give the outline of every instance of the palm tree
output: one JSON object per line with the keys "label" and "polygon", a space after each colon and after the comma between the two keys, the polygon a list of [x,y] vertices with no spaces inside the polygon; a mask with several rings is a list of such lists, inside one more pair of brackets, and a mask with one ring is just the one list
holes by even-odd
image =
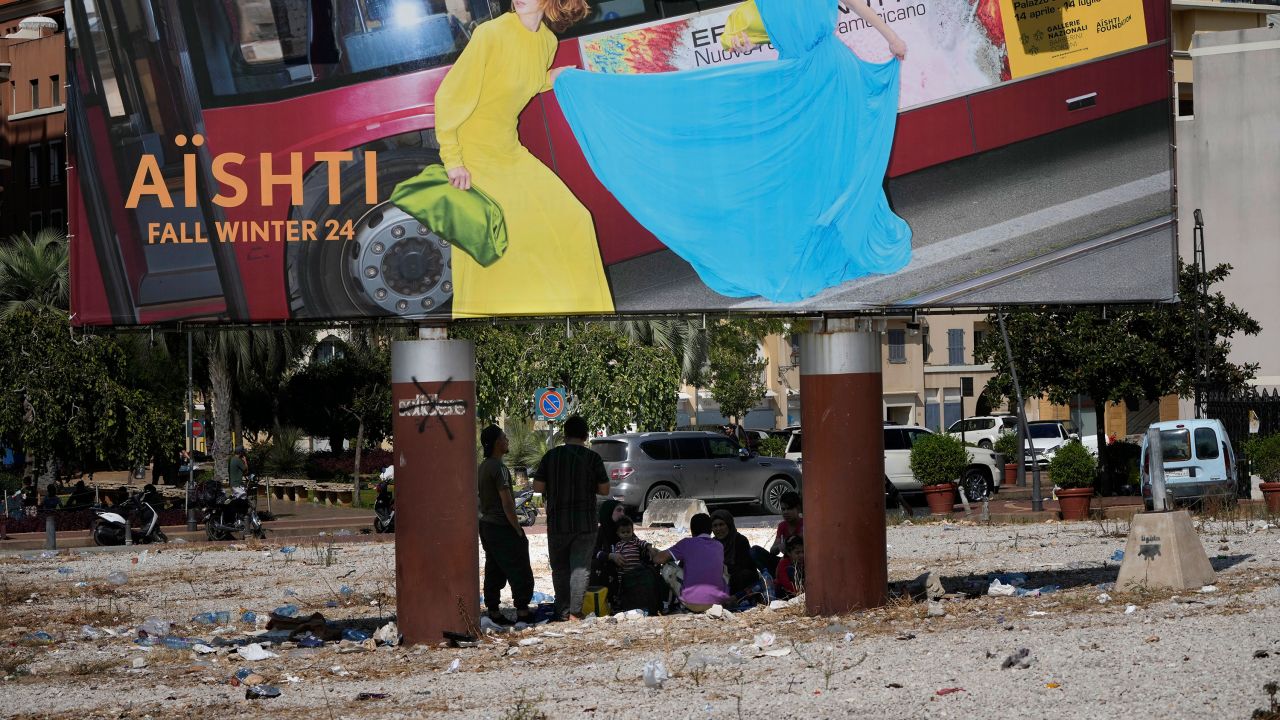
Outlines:
{"label": "palm tree", "polygon": [[196,342],[201,353],[207,358],[213,429],[211,453],[214,459],[214,478],[220,482],[227,480],[227,461],[232,451],[232,440],[234,395],[238,379],[241,386],[256,384],[268,391],[279,390],[314,338],[312,331],[294,328],[288,329],[255,328],[244,329],[205,330],[196,333]]}
{"label": "palm tree", "polygon": [[68,251],[65,235],[58,229],[46,228],[36,233],[34,238],[23,232],[11,237],[9,243],[0,246],[0,317],[7,317],[20,310],[36,311],[44,309],[53,309],[64,312],[69,308]]}
{"label": "palm tree", "polygon": [[672,353],[680,363],[682,380],[695,387],[703,384],[709,356],[709,334],[704,325],[697,321],[686,319],[657,319],[653,320],[625,320],[617,323],[617,328],[634,342],[666,350]]}

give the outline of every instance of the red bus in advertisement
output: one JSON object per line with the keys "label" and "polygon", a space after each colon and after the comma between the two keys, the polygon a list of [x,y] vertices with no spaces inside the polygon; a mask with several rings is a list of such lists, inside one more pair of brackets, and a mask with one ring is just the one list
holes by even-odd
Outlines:
{"label": "red bus in advertisement", "polygon": [[[440,160],[434,130],[434,93],[478,26],[509,10],[508,0],[80,0],[69,3],[69,72],[71,76],[69,200],[74,323],[89,325],[144,325],[207,320],[233,323],[449,316],[452,285],[449,243],[384,203],[397,182]],[[1161,0],[1105,0],[1127,6],[1128,15],[1084,28],[1099,36],[1126,21],[1137,39],[1078,55],[1042,51],[1073,30],[1067,22],[1032,28],[1038,3],[1015,0],[868,0],[879,15],[901,27],[954,21],[972,63],[954,63],[921,34],[902,69],[903,96],[887,180],[890,195],[931,192],[910,184],[930,171],[931,183],[959,162],[1034,150],[1052,164],[1056,133],[1079,128],[1073,142],[1104,132],[1119,149],[1135,126],[1160,153],[1154,173],[1168,183],[1169,5]],[[768,58],[740,58],[718,46],[724,17],[738,0],[603,0],[591,3],[594,14],[562,36],[554,64],[604,72],[644,72]],[[551,92],[536,96],[519,118],[520,141],[559,176],[591,213],[615,291],[662,254],[663,245],[630,216],[593,175]],[[1116,217],[1070,241],[1165,217],[1173,211],[1168,191],[1155,208]],[[665,66],[650,69],[609,47],[647,42],[664,35]],[[617,303],[618,313],[727,308],[693,299],[676,306]],[[840,16],[842,39],[857,51],[863,28],[847,13]],[[251,243],[216,237],[225,226],[257,234]],[[144,166],[153,192],[136,196]],[[302,232],[325,242],[294,242]],[[1039,251],[1019,250],[1005,264]],[[372,251],[382,258],[375,268],[366,261]],[[1022,36],[1005,46],[1010,30]]]}

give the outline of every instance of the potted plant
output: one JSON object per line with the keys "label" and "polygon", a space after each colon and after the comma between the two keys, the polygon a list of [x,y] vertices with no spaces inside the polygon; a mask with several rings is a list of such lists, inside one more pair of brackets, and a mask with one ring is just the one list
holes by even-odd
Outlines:
{"label": "potted plant", "polygon": [[1003,458],[1004,466],[1004,473],[1003,484],[1007,486],[1017,485],[1017,454],[1019,450],[1017,433],[1002,433],[997,439],[992,449]]}
{"label": "potted plant", "polygon": [[910,453],[910,467],[915,478],[922,484],[926,500],[931,512],[935,514],[949,514],[955,505],[956,482],[968,464],[968,453],[960,440],[945,434],[922,434],[916,438]]}
{"label": "potted plant", "polygon": [[1261,482],[1259,486],[1269,512],[1273,514],[1280,514],[1280,433],[1251,439],[1244,444],[1245,453],[1249,460],[1251,472],[1259,476]]}
{"label": "potted plant", "polygon": [[1091,453],[1078,441],[1073,440],[1060,447],[1052,456],[1048,468],[1051,478],[1058,487],[1057,496],[1063,520],[1084,520],[1088,518],[1089,508],[1094,491],[1093,487],[1097,472],[1097,463]]}

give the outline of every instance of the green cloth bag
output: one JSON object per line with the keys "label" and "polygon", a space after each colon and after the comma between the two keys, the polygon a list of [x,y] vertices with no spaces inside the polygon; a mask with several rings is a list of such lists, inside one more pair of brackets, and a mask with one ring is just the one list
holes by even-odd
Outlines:
{"label": "green cloth bag", "polygon": [[473,184],[469,191],[463,191],[451,186],[444,165],[434,164],[426,167],[417,175],[398,184],[391,193],[390,201],[455,247],[465,252],[482,266],[487,267],[496,262],[507,250],[508,238],[502,209],[495,201]]}

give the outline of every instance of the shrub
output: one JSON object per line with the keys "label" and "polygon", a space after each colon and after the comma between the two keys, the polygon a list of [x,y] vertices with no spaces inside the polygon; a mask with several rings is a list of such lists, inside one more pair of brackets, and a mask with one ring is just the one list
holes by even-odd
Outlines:
{"label": "shrub", "polygon": [[1073,440],[1060,447],[1049,461],[1048,469],[1054,483],[1061,488],[1091,488],[1096,480],[1097,468],[1096,461],[1088,450],[1078,441]]}
{"label": "shrub", "polygon": [[[339,478],[349,478],[354,472],[354,451],[346,451],[337,454],[331,451],[322,451],[314,453],[307,457],[304,464],[306,476],[311,479],[324,481]],[[365,449],[361,456],[361,475],[377,475],[386,467],[393,464],[393,452],[381,449]]]}
{"label": "shrub", "polygon": [[926,434],[917,437],[910,453],[910,467],[915,478],[924,486],[932,486],[956,481],[968,464],[968,453],[959,439],[943,434]]}
{"label": "shrub", "polygon": [[759,442],[757,447],[757,451],[761,456],[778,457],[784,457],[788,439],[781,437],[771,436]]}
{"label": "shrub", "polygon": [[1018,434],[1014,432],[1008,433],[1001,433],[998,437],[993,446],[993,450],[1004,458],[1004,462],[1009,463],[1017,463],[1018,441]]}
{"label": "shrub", "polygon": [[1280,433],[1248,439],[1243,445],[1244,452],[1249,460],[1251,473],[1258,475],[1265,482],[1280,482]]}
{"label": "shrub", "polygon": [[296,447],[307,436],[301,429],[294,427],[277,428],[266,447],[262,460],[262,471],[271,477],[294,477],[302,475],[307,455]]}

